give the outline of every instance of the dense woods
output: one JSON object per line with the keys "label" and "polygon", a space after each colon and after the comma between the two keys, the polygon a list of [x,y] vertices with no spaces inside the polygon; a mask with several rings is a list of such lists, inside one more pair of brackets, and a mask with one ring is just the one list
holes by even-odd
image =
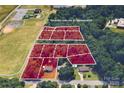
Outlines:
{"label": "dense woods", "polygon": [[[124,34],[116,33],[112,32],[109,28],[104,29],[105,26],[107,21],[116,18],[120,18],[124,17],[124,6],[88,6],[84,9],[80,8],[82,7],[77,7],[61,8],[55,13],[57,14],[51,14],[50,18],[49,16],[49,21],[46,25],[54,26],[65,25],[74,25],[79,26],[81,27],[81,31],[85,38],[85,42],[87,43],[90,48],[93,55],[94,56],[97,63],[93,68],[99,75],[103,81],[106,77],[111,79],[115,79],[121,82],[124,80]],[[85,20],[87,19],[91,19],[94,21],[90,22],[52,22],[51,19],[57,20],[55,19],[63,20],[74,19],[72,20],[79,19]]]}
{"label": "dense woods", "polygon": [[17,78],[8,79],[4,78],[0,78],[0,88],[22,88],[26,85],[25,84],[24,82],[20,82]]}
{"label": "dense woods", "polygon": [[62,67],[61,69],[60,67],[59,74],[58,78],[59,76],[59,80],[67,81],[71,81],[71,80],[75,79],[74,71],[73,67]]}

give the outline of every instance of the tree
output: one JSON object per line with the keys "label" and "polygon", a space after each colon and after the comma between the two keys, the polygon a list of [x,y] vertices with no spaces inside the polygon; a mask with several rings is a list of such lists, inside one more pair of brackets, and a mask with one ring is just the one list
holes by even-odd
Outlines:
{"label": "tree", "polygon": [[89,73],[88,78],[91,78],[91,75]]}
{"label": "tree", "polygon": [[60,67],[59,74],[59,78],[60,80],[69,81],[74,79],[75,78],[74,69],[75,68],[69,67],[62,67],[61,69]]}
{"label": "tree", "polygon": [[79,84],[78,83],[77,88],[81,88],[81,84]]}
{"label": "tree", "polygon": [[84,88],[88,88],[88,85],[84,84],[83,87]]}
{"label": "tree", "polygon": [[54,82],[50,81],[45,81],[41,82],[37,84],[37,88],[57,88],[58,87],[58,83],[53,81]]}
{"label": "tree", "polygon": [[99,88],[98,85],[95,85],[95,88]]}
{"label": "tree", "polygon": [[19,79],[15,78],[9,79],[4,78],[0,78],[0,88],[22,88],[26,85],[25,84],[23,81],[21,82],[20,83]]}
{"label": "tree", "polygon": [[72,88],[72,85],[70,84],[64,84],[60,87],[63,88]]}
{"label": "tree", "polygon": [[60,66],[64,64],[67,66],[69,66],[70,63],[69,62],[67,59],[68,58],[60,58],[58,64]]}
{"label": "tree", "polygon": [[105,84],[101,87],[104,88],[108,88],[108,86],[109,85]]}

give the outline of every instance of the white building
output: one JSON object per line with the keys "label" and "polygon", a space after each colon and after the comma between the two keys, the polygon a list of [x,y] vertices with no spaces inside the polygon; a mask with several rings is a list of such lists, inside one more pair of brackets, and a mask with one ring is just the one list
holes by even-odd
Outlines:
{"label": "white building", "polygon": [[124,18],[120,18],[117,25],[117,28],[124,28]]}

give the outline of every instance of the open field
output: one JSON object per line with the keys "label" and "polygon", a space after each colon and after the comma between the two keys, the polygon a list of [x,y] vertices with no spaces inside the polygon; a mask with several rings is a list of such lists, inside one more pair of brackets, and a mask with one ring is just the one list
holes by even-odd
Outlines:
{"label": "open field", "polygon": [[13,10],[16,6],[5,5],[1,5],[0,8],[0,22]]}
{"label": "open field", "polygon": [[38,20],[33,19],[25,20],[25,21],[22,27],[18,29],[17,29],[11,33],[2,35],[0,38],[0,65],[1,63],[0,68],[0,74],[12,74],[16,73],[21,70],[22,67],[24,63],[30,49],[31,49],[32,45],[36,39],[37,36],[41,30],[40,30],[44,25],[47,21],[48,17],[51,12],[42,12],[47,16],[43,16],[45,17]]}

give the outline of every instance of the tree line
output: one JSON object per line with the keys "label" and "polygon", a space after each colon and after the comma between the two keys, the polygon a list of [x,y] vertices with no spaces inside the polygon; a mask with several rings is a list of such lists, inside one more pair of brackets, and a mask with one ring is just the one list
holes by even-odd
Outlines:
{"label": "tree line", "polygon": [[[110,79],[114,79],[114,78],[118,79],[119,82],[122,82],[124,79],[124,39],[124,34],[115,33],[111,31],[112,30],[108,28],[104,29],[105,26],[107,21],[116,18],[122,18],[124,13],[124,6],[88,6],[84,9],[80,8],[82,7],[77,7],[61,8],[57,10],[56,14],[51,14],[49,18],[49,22],[45,25],[56,26],[64,25],[69,26],[67,25],[74,26],[72,25],[80,26],[81,28],[81,33],[84,35],[85,41],[88,45],[97,63],[93,68],[93,70],[97,72],[103,81],[104,79],[105,81],[105,77],[109,77]],[[75,19],[91,19],[94,21],[90,22],[51,22],[50,19],[58,19],[62,20]]]}

